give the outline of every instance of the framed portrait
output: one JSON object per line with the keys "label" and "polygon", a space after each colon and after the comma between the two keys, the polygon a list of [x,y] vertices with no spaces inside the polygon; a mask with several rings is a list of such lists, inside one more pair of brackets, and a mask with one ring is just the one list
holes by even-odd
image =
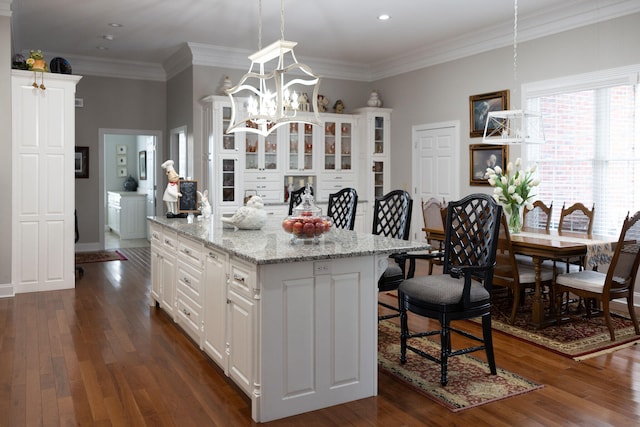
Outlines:
{"label": "framed portrait", "polygon": [[146,155],[146,151],[140,151],[139,154],[139,179],[142,180],[146,180],[147,178],[147,172]]}
{"label": "framed portrait", "polygon": [[124,144],[117,144],[116,147],[116,154],[121,155],[126,155],[127,153],[127,146]]}
{"label": "framed portrait", "polygon": [[89,147],[83,147],[75,146],[75,178],[89,178]]}
{"label": "framed portrait", "polygon": [[482,137],[483,135],[488,113],[494,111],[509,110],[509,89],[500,91],[471,96],[469,97],[470,118],[470,137]]}
{"label": "framed portrait", "polygon": [[508,158],[508,145],[475,144],[470,146],[470,185],[475,186],[486,185],[490,185],[486,176],[486,168],[491,167],[499,166],[505,171]]}

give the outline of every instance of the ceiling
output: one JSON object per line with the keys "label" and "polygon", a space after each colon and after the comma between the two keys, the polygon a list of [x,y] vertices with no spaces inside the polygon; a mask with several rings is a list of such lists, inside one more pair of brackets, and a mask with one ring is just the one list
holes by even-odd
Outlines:
{"label": "ceiling", "polygon": [[[354,76],[361,75],[370,80],[512,44],[514,25],[514,1],[508,0],[284,0],[284,39],[298,42],[295,52],[299,60],[333,69],[355,70]],[[135,64],[168,68],[171,59],[189,42],[196,47],[207,47],[213,55],[243,58],[229,63],[248,67],[247,55],[258,49],[259,0],[12,0],[13,52],[41,49],[46,57],[63,56],[76,63],[90,61]],[[640,11],[640,0],[518,0],[518,42]],[[262,36],[263,47],[280,38],[280,0],[262,0]],[[390,14],[390,20],[380,22],[377,18],[380,13]],[[120,23],[123,27],[110,27],[109,23]]]}

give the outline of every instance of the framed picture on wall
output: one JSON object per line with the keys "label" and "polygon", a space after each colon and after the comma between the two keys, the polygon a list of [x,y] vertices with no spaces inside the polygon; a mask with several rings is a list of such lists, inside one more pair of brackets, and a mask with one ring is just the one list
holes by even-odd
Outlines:
{"label": "framed picture on wall", "polygon": [[486,185],[490,185],[486,176],[486,168],[491,167],[499,166],[505,171],[508,157],[508,145],[475,144],[470,146],[470,157],[469,161],[470,167],[470,185]]}
{"label": "framed picture on wall", "polygon": [[116,169],[117,175],[119,177],[127,177],[128,175],[128,171],[126,166],[122,166],[124,167],[117,167],[117,171]]}
{"label": "framed picture on wall", "polygon": [[126,166],[127,164],[127,156],[125,155],[118,155],[117,158],[117,165],[122,166]]}
{"label": "framed picture on wall", "polygon": [[500,91],[471,96],[469,97],[470,118],[470,137],[482,137],[483,135],[488,113],[492,111],[500,111],[509,109],[509,89]]}
{"label": "framed picture on wall", "polygon": [[146,180],[147,178],[147,173],[146,168],[147,170],[146,157],[146,151],[140,151],[139,154],[139,180]]}
{"label": "framed picture on wall", "polygon": [[89,158],[88,160],[89,152],[89,147],[83,147],[75,146],[75,178],[89,178]]}
{"label": "framed picture on wall", "polygon": [[127,153],[127,146],[124,144],[117,144],[116,147],[116,154],[121,155],[126,155]]}

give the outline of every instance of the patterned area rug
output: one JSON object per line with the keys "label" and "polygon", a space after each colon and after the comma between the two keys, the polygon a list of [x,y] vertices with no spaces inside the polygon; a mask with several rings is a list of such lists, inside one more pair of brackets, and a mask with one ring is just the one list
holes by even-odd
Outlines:
{"label": "patterned area rug", "polygon": [[[378,327],[378,361],[381,371],[389,374],[415,387],[428,397],[455,412],[536,390],[544,386],[499,368],[496,376],[490,375],[488,364],[470,355],[455,356],[449,360],[449,381],[446,387],[440,386],[440,369],[438,365],[409,351],[406,364],[402,365],[399,360],[400,348],[400,332],[398,326],[388,321],[380,321]],[[426,338],[412,339],[413,345],[430,354],[439,356],[439,344]]]}
{"label": "patterned area rug", "polygon": [[555,324],[538,330],[528,325],[531,315],[531,297],[526,297],[525,305],[518,310],[514,325],[507,323],[511,312],[511,301],[507,298],[494,299],[494,305],[492,315],[492,325],[494,329],[552,351],[558,354],[578,360],[583,360],[634,345],[640,342],[640,336],[635,334],[633,324],[627,315],[617,314],[612,315],[612,322],[614,326],[616,340],[612,342],[603,317],[597,317],[587,318],[580,315],[573,315],[570,320],[564,322],[559,326]]}
{"label": "patterned area rug", "polygon": [[92,263],[96,262],[117,261],[124,261],[128,259],[121,252],[117,251],[99,251],[93,252],[75,253],[75,264]]}

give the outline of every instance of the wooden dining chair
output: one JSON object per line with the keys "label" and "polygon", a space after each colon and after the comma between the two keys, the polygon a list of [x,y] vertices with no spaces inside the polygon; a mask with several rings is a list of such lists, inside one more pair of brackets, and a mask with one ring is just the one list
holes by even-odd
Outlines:
{"label": "wooden dining chair", "polygon": [[[421,203],[422,209],[425,238],[432,247],[432,250],[428,251],[429,253],[438,252],[442,252],[443,248],[443,240],[440,238],[435,240],[434,235],[440,236],[444,235],[443,208],[446,208],[446,204],[437,199],[432,197],[425,202],[424,199]],[[428,275],[433,274],[433,265],[443,265],[442,257],[430,258],[428,260]]]}
{"label": "wooden dining chair", "polygon": [[595,205],[594,203],[590,211],[583,203],[578,202],[566,208],[564,203],[561,211],[558,229],[560,231],[566,231],[583,233],[588,234],[592,234]]}
{"label": "wooden dining chair", "polygon": [[525,209],[523,213],[523,223],[526,227],[537,228],[542,228],[549,232],[552,214],[553,202],[551,202],[548,206],[543,202],[539,200],[533,201],[533,209],[529,210]]}
{"label": "wooden dining chair", "polygon": [[[513,300],[511,312],[509,319],[510,324],[514,323],[518,308],[524,300],[526,289],[535,289],[536,283],[535,271],[532,264],[524,264],[519,262],[512,248],[511,238],[506,217],[503,213],[500,223],[499,237],[493,279],[493,286],[505,288],[509,290],[509,295]],[[554,271],[552,266],[542,265],[540,275],[541,285],[551,289],[553,283]]]}
{"label": "wooden dining chair", "polygon": [[335,193],[330,194],[328,202],[327,215],[332,218],[333,225],[337,228],[352,230],[354,229],[357,205],[358,197],[357,191],[353,188],[344,188]]}
{"label": "wooden dining chair", "polygon": [[[571,232],[583,233],[587,235],[591,235],[593,227],[593,223],[595,208],[595,203],[590,211],[584,204],[578,202],[566,208],[564,203],[561,212],[558,227],[559,233],[564,231]],[[556,263],[557,266],[563,266],[565,271],[568,273],[572,271],[584,269],[585,256],[573,257],[565,260],[562,265]]]}
{"label": "wooden dining chair", "polygon": [[[448,381],[448,358],[481,350],[485,350],[491,374],[496,375],[496,368],[492,341],[491,314],[491,292],[502,208],[491,196],[484,194],[472,194],[459,201],[449,203],[446,218],[443,274],[410,278],[402,282],[398,289],[401,331],[400,363],[407,363],[407,349],[440,365],[441,371],[440,383],[445,386]],[[439,320],[440,329],[421,332],[410,332],[408,326],[408,312],[416,315]],[[412,338],[439,335],[441,344],[439,357],[427,353],[411,345]],[[451,320],[482,318],[482,338],[450,326]],[[469,339],[480,342],[480,345],[456,350],[452,350],[451,332],[460,334]]]}
{"label": "wooden dining chair", "polygon": [[[306,186],[304,186],[296,190],[295,190],[290,193],[289,204],[289,208],[288,215],[292,215],[293,211],[294,208],[299,205],[302,201],[302,195],[303,195],[306,188]],[[309,185],[310,193],[312,196],[313,194],[313,188]]]}
{"label": "wooden dining chair", "polygon": [[[413,202],[408,192],[401,190],[394,190],[381,197],[375,199],[374,204],[372,234],[406,240],[408,239],[410,231],[412,204]],[[378,281],[378,292],[395,291],[405,278],[406,253],[390,255],[387,267]],[[395,312],[391,314],[378,316],[378,321],[399,316],[399,307],[380,301],[379,305]]]}
{"label": "wooden dining chair", "polygon": [[[592,299],[600,302],[607,327],[609,329],[611,341],[615,341],[615,333],[611,322],[610,309],[610,301],[619,298],[625,298],[631,319],[634,325],[636,335],[640,335],[640,329],[637,321],[633,303],[635,282],[640,262],[640,210],[631,217],[627,216],[624,221],[620,235],[610,264],[606,273],[587,269],[576,272],[560,274],[556,277],[554,288],[556,295],[561,295],[566,292],[588,300]],[[590,304],[586,304],[587,316],[591,315]],[[559,312],[558,317],[558,324],[561,320]]]}

